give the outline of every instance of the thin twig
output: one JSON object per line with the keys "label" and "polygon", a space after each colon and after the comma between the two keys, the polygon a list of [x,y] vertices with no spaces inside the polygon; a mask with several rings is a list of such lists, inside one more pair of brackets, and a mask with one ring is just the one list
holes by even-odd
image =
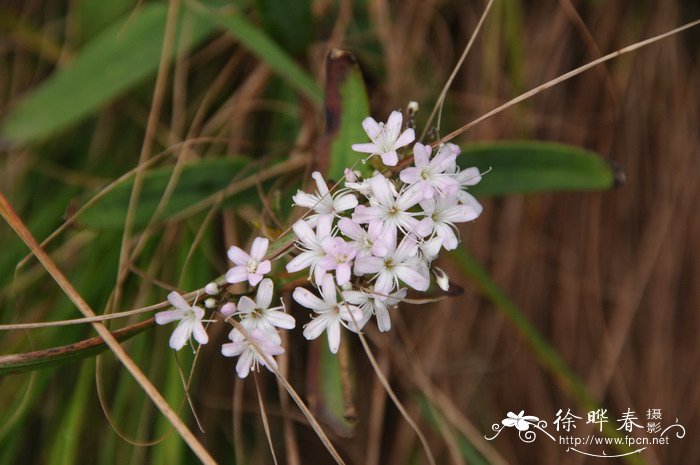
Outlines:
{"label": "thin twig", "polygon": [[466,131],[472,127],[502,111],[546,90],[558,84],[582,73],[600,64],[630,52],[634,51],[700,24],[700,20],[696,20],[667,32],[636,43],[613,52],[566,73],[539,86],[511,100],[452,132],[431,145],[434,147],[453,139]]}
{"label": "thin twig", "polygon": [[425,125],[419,140],[423,140],[437,112],[439,111],[437,126],[438,132],[440,127],[442,109],[447,93],[459,70],[462,66],[490,10],[494,0],[490,0],[486,7],[459,60],[453,69],[451,74],[445,84],[437,100]]}
{"label": "thin twig", "polygon": [[[115,355],[131,374],[162,413],[166,417],[195,454],[203,463],[210,464],[216,463],[209,453],[196,438],[138,366],[134,362],[107,328],[100,322],[93,322],[92,325]],[[0,193],[0,214],[37,257],[64,292],[69,298],[86,317],[96,317],[95,313],[52,260],[40,246],[6,199],[4,194]]]}
{"label": "thin twig", "polygon": [[255,382],[257,396],[258,398],[260,413],[262,419],[264,431],[267,439],[269,448],[275,465],[278,465],[277,457],[276,456],[268,422],[266,411],[262,397],[256,373],[253,373],[254,382]]}

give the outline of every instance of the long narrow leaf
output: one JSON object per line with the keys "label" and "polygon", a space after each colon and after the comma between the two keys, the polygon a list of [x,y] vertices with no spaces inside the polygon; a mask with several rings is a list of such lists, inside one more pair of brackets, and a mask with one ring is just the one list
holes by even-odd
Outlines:
{"label": "long narrow leaf", "polygon": [[474,166],[478,167],[482,173],[488,172],[480,183],[470,189],[471,193],[481,197],[511,194],[577,190],[596,190],[612,188],[615,183],[615,173],[611,166],[597,154],[577,147],[556,143],[537,141],[508,141],[504,142],[482,143],[464,146],[462,154],[458,158],[459,165],[463,168]]}

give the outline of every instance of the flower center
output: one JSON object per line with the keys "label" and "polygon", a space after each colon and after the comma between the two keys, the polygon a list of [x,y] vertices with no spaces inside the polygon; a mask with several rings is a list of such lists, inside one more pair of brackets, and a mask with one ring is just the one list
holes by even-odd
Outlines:
{"label": "flower center", "polygon": [[257,261],[253,259],[251,259],[248,263],[247,267],[247,271],[252,274],[256,273],[258,266],[259,265]]}

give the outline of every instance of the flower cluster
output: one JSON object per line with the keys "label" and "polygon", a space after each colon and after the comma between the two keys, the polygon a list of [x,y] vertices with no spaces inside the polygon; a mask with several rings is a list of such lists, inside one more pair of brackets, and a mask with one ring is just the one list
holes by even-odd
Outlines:
{"label": "flower cluster", "polygon": [[[401,112],[394,111],[385,125],[367,117],[362,124],[372,142],[352,145],[353,150],[382,158],[372,176],[363,177],[359,171],[346,169],[341,189],[330,188],[319,171],[312,174],[316,187],[315,193],[299,191],[293,197],[294,204],[308,209],[305,215],[291,226],[295,236],[296,254],[285,266],[289,273],[306,272],[316,293],[304,287],[295,288],[291,297],[300,305],[313,311],[313,319],[304,327],[303,336],[309,340],[316,339],[325,332],[331,352],[338,352],[343,327],[358,333],[374,315],[380,332],[391,330],[390,309],[406,298],[409,289],[420,292],[428,291],[432,280],[445,291],[449,285],[447,274],[433,265],[441,249],[454,250],[460,241],[456,224],[474,220],[482,213],[482,206],[465,190],[480,181],[481,175],[476,168],[460,169],[455,161],[461,150],[452,143],[440,145],[434,152],[431,146],[416,142],[412,148],[412,164],[401,163],[402,169],[395,168],[402,157],[401,150],[415,141],[414,129],[404,129]],[[221,346],[222,355],[239,357],[236,369],[241,378],[260,365],[270,368],[275,366],[274,356],[284,352],[278,330],[295,328],[295,319],[284,311],[284,305],[271,307],[274,287],[272,279],[264,277],[272,271],[272,264],[266,257],[270,241],[256,237],[248,254],[234,245],[227,253],[234,265],[226,275],[227,284],[248,283],[253,290],[257,287],[255,300],[244,294],[237,303],[210,298],[205,301],[206,308],[220,307],[220,313],[235,325],[229,335],[230,342]],[[204,310],[190,305],[176,292],[168,296],[175,309],[158,313],[155,320],[160,324],[181,320],[172,336],[170,346],[178,351],[192,335],[202,345],[208,340],[202,321]],[[212,283],[204,289],[213,297],[220,293],[218,286]]]}
{"label": "flower cluster", "polygon": [[[475,220],[483,209],[476,199],[463,189],[481,181],[480,172],[475,168],[460,170],[455,160],[461,151],[456,145],[448,143],[440,146],[434,155],[431,147],[418,142],[413,145],[413,164],[402,169],[397,177],[391,177],[377,170],[372,177],[362,178],[359,172],[346,170],[344,187],[332,193],[318,172],[312,173],[318,189],[315,194],[300,192],[294,196],[295,203],[310,210],[309,215],[293,224],[300,253],[287,264],[287,272],[308,271],[310,280],[318,288],[322,300],[304,288],[297,288],[293,295],[295,301],[318,314],[303,333],[307,339],[316,339],[326,330],[331,351],[335,353],[339,347],[340,325],[357,332],[375,315],[380,331],[388,331],[391,327],[389,309],[405,298],[408,288],[423,292],[428,290],[431,282],[431,266],[441,249],[454,250],[459,243],[456,224]],[[411,128],[402,132],[402,114],[394,111],[385,126],[368,117],[362,124],[373,143],[352,145],[354,150],[380,156],[385,166],[396,166],[400,160],[396,150],[413,142],[415,136]],[[446,289],[447,283],[443,270],[433,269],[438,285]]]}

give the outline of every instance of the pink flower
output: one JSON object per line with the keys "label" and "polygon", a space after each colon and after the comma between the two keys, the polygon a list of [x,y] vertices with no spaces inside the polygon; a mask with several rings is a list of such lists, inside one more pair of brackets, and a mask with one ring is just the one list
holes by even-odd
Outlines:
{"label": "pink flower", "polygon": [[426,216],[421,222],[427,225],[426,228],[432,230],[436,237],[440,238],[445,249],[448,250],[454,250],[457,246],[459,241],[455,233],[456,229],[455,223],[459,223],[471,221],[475,219],[480,215],[482,208],[475,198],[473,203],[466,205],[459,203],[455,193],[450,195],[440,196],[436,198],[422,201],[421,205],[424,209]]}
{"label": "pink flower", "polygon": [[317,266],[321,259],[325,258],[326,254],[321,242],[327,237],[331,237],[332,221],[332,217],[324,216],[319,219],[315,232],[308,223],[303,220],[297,221],[293,226],[293,230],[297,237],[297,246],[302,252],[298,255],[287,264],[286,269],[288,272],[293,273],[309,267],[309,276],[314,275],[315,283],[320,283],[325,271],[322,267]]}
{"label": "pink flower", "polygon": [[229,259],[236,265],[227,272],[226,277],[226,282],[233,283],[243,282],[247,280],[251,286],[255,286],[263,279],[264,275],[271,271],[271,264],[269,260],[263,260],[269,245],[269,239],[258,237],[253,242],[251,249],[250,255],[245,252],[241,249],[235,246],[231,247],[228,252]]}
{"label": "pink flower", "polygon": [[205,313],[203,309],[199,307],[189,305],[179,293],[173,291],[168,296],[168,300],[176,309],[160,312],[155,315],[155,320],[157,324],[162,325],[170,323],[174,321],[180,321],[173,332],[168,345],[175,350],[179,350],[186,344],[188,339],[193,335],[195,339],[201,344],[206,344],[208,341],[208,336],[202,324],[202,319]]}
{"label": "pink flower", "polygon": [[413,188],[407,188],[399,194],[389,180],[381,174],[377,174],[370,181],[372,195],[369,200],[370,207],[359,205],[355,208],[352,218],[355,222],[363,224],[381,220],[385,234],[396,236],[398,227],[405,234],[412,233],[422,235],[418,227],[418,220],[414,217],[421,214],[407,211],[423,198],[423,194],[420,190]]}
{"label": "pink flower", "polygon": [[322,248],[327,255],[318,262],[318,267],[326,272],[336,270],[336,278],[338,285],[342,286],[350,281],[353,260],[357,254],[357,248],[352,244],[345,242],[342,238],[336,237],[327,237],[322,242]]}
{"label": "pink flower", "polygon": [[405,288],[395,293],[384,296],[379,296],[374,293],[372,289],[365,291],[348,290],[342,292],[343,298],[349,303],[359,306],[363,313],[363,319],[360,325],[361,328],[374,315],[376,316],[378,328],[382,333],[391,330],[391,320],[389,312],[389,308],[398,306],[396,305],[405,298],[407,292]]}
{"label": "pink flower", "polygon": [[294,290],[293,299],[301,305],[314,311],[317,315],[311,322],[306,325],[303,334],[307,340],[312,340],[317,338],[326,330],[330,350],[333,354],[337,353],[340,343],[340,332],[341,324],[353,330],[360,328],[356,324],[363,319],[362,310],[356,306],[348,304],[344,302],[338,303],[335,284],[331,275],[325,274],[319,287],[322,299],[306,289],[299,287]]}
{"label": "pink flower", "polygon": [[358,223],[348,218],[341,218],[338,223],[338,226],[343,235],[353,240],[352,244],[357,248],[357,256],[364,256],[372,255],[377,256],[386,256],[387,250],[383,236],[382,231],[383,226],[381,221],[370,221],[366,230]]}
{"label": "pink flower", "polygon": [[353,144],[352,149],[357,152],[368,153],[372,156],[377,155],[381,157],[384,164],[388,166],[395,166],[398,161],[398,157],[397,150],[409,144],[415,140],[415,133],[413,129],[409,128],[402,132],[401,131],[403,119],[401,112],[397,111],[393,111],[390,115],[386,124],[376,122],[373,118],[368,117],[363,120],[362,124],[372,143]]}
{"label": "pink flower", "polygon": [[419,291],[426,291],[429,286],[429,274],[427,278],[424,262],[418,258],[418,244],[412,236],[406,236],[397,247],[396,242],[396,237],[390,237],[387,244],[388,252],[384,257],[358,257],[355,266],[355,271],[359,274],[377,274],[374,288],[377,294],[388,296],[399,287],[400,280],[410,287]]}
{"label": "pink flower", "polygon": [[[222,354],[227,357],[231,357],[240,356],[236,366],[237,372],[240,378],[245,378],[253,368],[257,371],[258,365],[277,368],[276,362],[272,356],[284,353],[284,349],[277,343],[269,339],[265,333],[258,329],[249,332],[251,340],[247,339],[239,330],[234,329],[229,336],[231,343],[222,344],[221,350]],[[253,343],[257,344],[259,352]]]}
{"label": "pink flower", "polygon": [[284,306],[270,308],[273,294],[273,283],[271,279],[265,278],[260,284],[258,288],[255,300],[247,296],[242,296],[237,306],[237,313],[242,317],[240,322],[245,329],[251,333],[255,330],[259,330],[264,334],[266,338],[275,343],[280,344],[281,340],[275,328],[291,329],[295,327],[295,320],[291,315],[284,313]]}
{"label": "pink flower", "polygon": [[315,227],[320,217],[326,216],[331,218],[341,212],[354,208],[358,203],[357,199],[354,195],[341,192],[337,192],[334,196],[330,192],[325,181],[320,173],[317,171],[312,173],[312,176],[315,181],[317,186],[317,190],[316,194],[309,194],[299,190],[293,197],[293,201],[297,205],[311,209],[315,212],[308,216],[306,220],[312,227]]}
{"label": "pink flower", "polygon": [[414,167],[408,167],[401,171],[400,178],[404,183],[414,186],[423,193],[423,198],[432,198],[436,195],[444,195],[448,192],[456,192],[460,186],[454,175],[448,173],[455,165],[456,157],[458,153],[444,145],[440,149],[436,155],[431,161],[430,159],[431,147],[417,142],[414,146]]}

